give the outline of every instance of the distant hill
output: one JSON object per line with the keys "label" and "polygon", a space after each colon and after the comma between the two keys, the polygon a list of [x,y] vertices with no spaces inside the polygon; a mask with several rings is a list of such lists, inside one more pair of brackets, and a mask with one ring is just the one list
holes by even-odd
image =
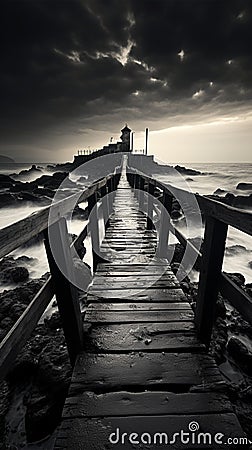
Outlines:
{"label": "distant hill", "polygon": [[12,163],[16,162],[11,158],[3,155],[0,155],[0,163]]}

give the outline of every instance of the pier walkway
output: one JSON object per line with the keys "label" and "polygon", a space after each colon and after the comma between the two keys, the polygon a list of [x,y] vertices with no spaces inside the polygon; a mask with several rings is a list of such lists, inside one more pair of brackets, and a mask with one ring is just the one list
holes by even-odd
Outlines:
{"label": "pier walkway", "polygon": [[[155,230],[146,230],[146,215],[139,211],[138,200],[124,173],[123,173],[115,194],[114,208],[101,248],[104,257],[108,262],[99,263],[87,297],[87,307],[84,318],[84,349],[77,357],[57,439],[55,449],[83,450],[173,448],[227,448],[226,438],[245,436],[228,400],[223,393],[224,382],[212,358],[207,354],[205,345],[199,340],[195,329],[194,314],[183,292],[166,259],[156,257],[157,236]],[[211,445],[188,441],[188,446],[172,434],[182,431],[189,433],[191,439],[198,430],[203,433],[211,433]],[[223,443],[213,441],[216,433],[223,433]]]}
{"label": "pier walkway", "polygon": [[[42,286],[0,342],[0,381],[5,380],[13,367],[13,363],[29,340],[39,321],[51,302],[56,298],[70,360],[73,369],[71,382],[55,444],[55,450],[155,449],[160,448],[185,449],[211,449],[246,448],[243,431],[227,397],[227,385],[208,350],[211,343],[213,327],[217,317],[216,304],[219,294],[252,326],[252,300],[248,293],[234,282],[222,269],[228,226],[252,236],[252,213],[163,182],[140,171],[141,163],[146,156],[118,154],[107,175],[85,187],[78,184],[66,198],[53,201],[50,205],[0,230],[0,259],[34,239],[43,236],[50,274]],[[190,271],[196,261],[199,274],[195,311],[192,310],[178,280],[169,267],[171,242],[176,237],[188,258],[186,270]],[[183,234],[171,217],[178,207],[185,218],[188,211],[195,217],[204,217],[204,246],[199,248]],[[77,205],[82,205],[87,202],[86,212],[89,219],[73,242],[68,227],[68,221]],[[92,249],[94,278],[86,294],[85,289],[91,277],[84,275],[83,252],[87,240]],[[84,312],[81,310],[80,293],[85,300]],[[101,232],[105,230],[105,237],[101,243]]]}

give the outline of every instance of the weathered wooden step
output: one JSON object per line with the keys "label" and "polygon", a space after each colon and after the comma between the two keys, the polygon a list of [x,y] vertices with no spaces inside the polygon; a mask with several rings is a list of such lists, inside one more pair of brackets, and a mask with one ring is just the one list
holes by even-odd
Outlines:
{"label": "weathered wooden step", "polygon": [[120,323],[105,325],[97,325],[93,324],[88,330],[85,336],[85,347],[88,351],[110,353],[125,353],[133,351],[146,352],[152,352],[156,351],[161,352],[192,352],[204,350],[204,345],[198,339],[196,335],[194,322],[188,319],[184,321],[162,322],[140,322]]}
{"label": "weathered wooden step", "polygon": [[104,393],[98,395],[93,392],[88,391],[74,397],[68,397],[66,401],[62,416],[63,418],[84,417],[95,417],[114,416],[118,410],[120,417],[134,415],[149,416],[153,414],[157,415],[178,414],[184,415],[189,414],[233,412],[232,407],[228,399],[224,394],[218,393],[174,393],[165,391],[161,392],[150,391],[135,393],[125,391]]}
{"label": "weathered wooden step", "polygon": [[69,395],[75,395],[74,392],[82,392],[86,390],[90,390],[96,392],[103,392],[125,390],[125,387],[132,392],[143,392],[147,389],[160,389],[163,385],[167,391],[180,392],[187,392],[193,388],[206,392],[220,391],[223,381],[219,371],[212,358],[205,354],[187,353],[155,353],[133,352],[129,354],[96,354],[83,352],[78,357],[73,374]]}
{"label": "weathered wooden step", "polygon": [[88,308],[85,315],[85,322],[98,323],[111,324],[124,323],[122,324],[137,322],[141,323],[146,322],[152,322],[156,323],[165,322],[194,321],[194,315],[191,309],[189,309],[182,311],[163,311],[165,310],[157,311],[101,311]]}
{"label": "weathered wooden step", "polygon": [[190,309],[189,302],[179,303],[154,303],[146,302],[142,303],[138,302],[120,303],[107,303],[89,303],[88,307],[88,311],[116,311],[114,312],[124,311],[128,312],[129,311],[158,311],[162,310],[166,311],[181,310],[186,310]]}
{"label": "weathered wooden step", "polygon": [[88,302],[106,302],[106,298],[109,303],[112,299],[114,302],[130,302],[134,301],[143,302],[149,301],[150,302],[174,302],[185,301],[185,296],[181,288],[177,288],[155,289],[151,288],[147,290],[145,289],[119,289],[103,291],[99,290],[88,292],[87,299]]}

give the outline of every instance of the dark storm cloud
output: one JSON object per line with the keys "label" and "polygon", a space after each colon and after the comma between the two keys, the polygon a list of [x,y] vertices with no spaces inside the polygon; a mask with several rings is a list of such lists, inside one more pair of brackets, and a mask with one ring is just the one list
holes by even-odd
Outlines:
{"label": "dark storm cloud", "polygon": [[207,107],[217,109],[229,104],[244,108],[252,100],[252,48],[252,6],[249,0],[104,0],[74,0],[70,1],[21,0],[4,2],[1,8],[1,119],[2,143],[31,142],[41,141],[49,145],[51,137],[67,133],[81,133],[87,125],[91,128],[108,127],[109,122],[121,121],[125,118],[157,120],[165,115],[175,117],[180,113],[193,114],[206,113]]}

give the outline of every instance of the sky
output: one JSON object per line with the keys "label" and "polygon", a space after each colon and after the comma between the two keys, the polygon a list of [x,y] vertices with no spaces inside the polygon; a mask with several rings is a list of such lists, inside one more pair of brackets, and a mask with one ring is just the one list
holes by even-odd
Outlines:
{"label": "sky", "polygon": [[79,148],[100,148],[108,143],[111,137],[118,141],[121,128],[127,123],[134,132],[134,148],[144,148],[144,131],[147,126],[150,130],[150,151],[165,162],[251,161],[252,119],[252,0],[15,0],[5,0],[1,2],[0,27],[1,40],[0,103],[0,154],[12,157],[17,161],[39,161],[54,162],[70,160]]}

